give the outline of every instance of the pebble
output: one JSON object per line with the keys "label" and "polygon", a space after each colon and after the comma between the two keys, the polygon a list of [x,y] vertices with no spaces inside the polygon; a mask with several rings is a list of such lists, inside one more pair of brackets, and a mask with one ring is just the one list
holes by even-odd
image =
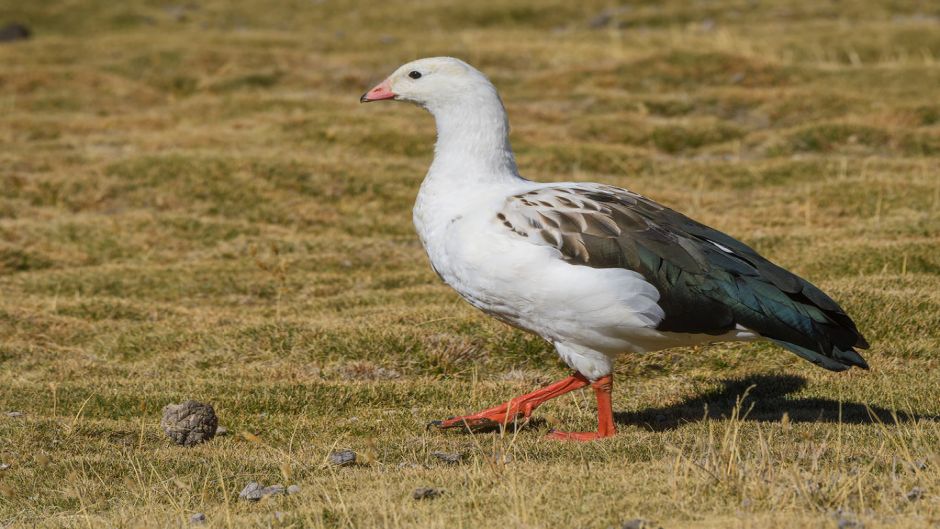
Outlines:
{"label": "pebble", "polygon": [[254,481],[248,483],[245,487],[239,494],[239,498],[248,501],[258,501],[265,497],[283,494],[295,494],[300,492],[300,487],[296,485],[292,485],[286,488],[280,484],[276,484],[265,487],[258,482]]}
{"label": "pebble", "polygon": [[23,416],[24,415],[22,412],[18,411],[9,411],[5,414],[9,417],[14,418],[18,418]]}
{"label": "pebble", "polygon": [[262,498],[263,494],[262,495],[263,488],[259,482],[253,482],[248,483],[245,487],[239,494],[239,498],[249,501],[258,501]]}
{"label": "pebble", "polygon": [[451,453],[436,451],[430,453],[430,455],[440,460],[450,464],[459,464],[462,460],[462,455],[458,453]]}
{"label": "pebble", "polygon": [[655,529],[656,527],[655,523],[641,518],[636,518],[625,522],[621,525],[620,529]]}
{"label": "pebble", "polygon": [[355,464],[357,456],[353,450],[347,449],[336,451],[330,453],[328,459],[330,464],[341,466],[347,466]]}
{"label": "pebble", "polygon": [[266,496],[282,494],[286,494],[286,488],[282,485],[276,484],[266,487],[264,487],[261,491],[262,496]]}
{"label": "pebble", "polygon": [[206,515],[203,513],[196,513],[192,515],[189,520],[191,524],[204,524],[206,521]]}
{"label": "pebble", "polygon": [[163,407],[163,415],[160,424],[167,436],[171,438],[175,443],[185,446],[192,446],[211,439],[216,433],[218,425],[218,419],[211,405],[202,403],[193,400],[189,400],[179,404],[171,404]]}
{"label": "pebble", "polygon": [[228,430],[225,426],[219,426],[216,431],[216,436],[223,436],[228,435],[229,431]]}
{"label": "pebble", "polygon": [[906,495],[907,500],[912,502],[921,499],[924,493],[923,489],[919,487],[913,487]]}
{"label": "pebble", "polygon": [[444,493],[444,490],[435,488],[427,487],[419,487],[414,490],[412,494],[412,498],[416,500],[431,499],[436,498],[440,496]]}
{"label": "pebble", "polygon": [[11,465],[9,464],[4,463],[0,463],[0,471],[6,470],[10,468]]}
{"label": "pebble", "polygon": [[837,524],[838,529],[860,529],[864,527],[860,522],[851,519],[845,518],[839,518]]}
{"label": "pebble", "polygon": [[0,28],[0,42],[9,42],[29,39],[32,34],[30,28],[24,25],[16,23],[12,23]]}

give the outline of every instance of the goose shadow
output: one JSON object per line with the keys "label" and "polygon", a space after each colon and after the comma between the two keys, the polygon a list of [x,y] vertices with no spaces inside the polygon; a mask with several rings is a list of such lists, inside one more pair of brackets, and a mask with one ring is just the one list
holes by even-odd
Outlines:
{"label": "goose shadow", "polygon": [[861,403],[814,397],[796,398],[787,398],[787,395],[797,392],[807,385],[806,378],[790,375],[758,375],[744,378],[723,380],[720,388],[669,406],[653,407],[633,412],[618,412],[613,415],[618,425],[631,425],[654,431],[662,431],[675,429],[684,424],[709,419],[725,419],[731,417],[738,400],[747,393],[743,400],[741,415],[750,409],[743,420],[770,422],[780,422],[785,413],[791,422],[840,422],[850,424],[866,424],[903,422],[925,420],[940,421],[940,415],[922,415]]}

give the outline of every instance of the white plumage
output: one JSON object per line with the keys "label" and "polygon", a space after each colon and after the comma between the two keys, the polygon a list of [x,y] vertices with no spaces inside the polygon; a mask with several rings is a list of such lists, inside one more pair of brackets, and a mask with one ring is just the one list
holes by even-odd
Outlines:
{"label": "white plumage", "polygon": [[599,397],[599,432],[562,434],[555,437],[584,440],[613,435],[614,429],[610,408],[611,370],[618,353],[643,352],[719,340],[748,340],[765,337],[828,369],[843,370],[851,366],[868,367],[852,347],[867,347],[867,343],[837,304],[812,285],[764,259],[746,245],[627,190],[601,184],[579,183],[536,183],[520,177],[510,144],[508,118],[495,88],[479,71],[459,60],[445,57],[418,60],[403,66],[361,98],[363,102],[384,99],[408,100],[425,108],[434,116],[438,134],[433,163],[424,179],[414,207],[414,224],[434,270],[470,304],[508,323],[537,334],[554,344],[561,359],[577,372],[572,377],[484,412],[445,421],[443,427],[503,424],[515,417],[527,417],[539,403],[590,383]]}

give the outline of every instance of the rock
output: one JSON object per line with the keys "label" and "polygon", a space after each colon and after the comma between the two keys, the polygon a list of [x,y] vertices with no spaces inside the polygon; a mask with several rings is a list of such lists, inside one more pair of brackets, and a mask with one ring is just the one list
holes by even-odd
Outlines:
{"label": "rock", "polygon": [[4,463],[0,463],[0,471],[6,470],[10,468],[11,465]]}
{"label": "rock", "polygon": [[294,484],[287,487],[286,492],[288,495],[292,495],[299,494],[301,491],[301,487],[298,485]]}
{"label": "rock", "polygon": [[625,522],[621,525],[620,529],[657,529],[655,523],[641,518],[636,518]]}
{"label": "rock", "polygon": [[839,518],[837,524],[838,529],[860,529],[864,527],[860,522],[851,519],[845,518]]}
{"label": "rock", "polygon": [[16,23],[12,23],[0,28],[0,42],[10,42],[29,39],[32,34],[31,30],[25,25]]}
{"label": "rock", "polygon": [[414,490],[412,494],[412,498],[416,500],[431,499],[436,498],[444,494],[444,490],[435,488],[427,487],[419,487]]}
{"label": "rock", "polygon": [[23,416],[24,415],[22,412],[18,411],[9,411],[5,414],[9,417],[14,418],[18,418]]}
{"label": "rock", "polygon": [[261,490],[262,497],[267,496],[282,494],[286,494],[286,488],[280,484],[277,484],[266,487]]}
{"label": "rock", "polygon": [[178,405],[170,404],[163,408],[163,416],[160,424],[167,436],[171,438],[177,444],[185,446],[193,446],[199,443],[210,440],[216,433],[218,423],[218,419],[211,405],[189,400]]}
{"label": "rock", "polygon": [[592,29],[600,29],[606,27],[611,21],[613,17],[613,12],[609,9],[605,9],[593,17],[588,21],[588,26]]}
{"label": "rock", "polygon": [[216,431],[215,435],[218,436],[224,436],[229,434],[229,433],[228,429],[224,426],[219,426]]}
{"label": "rock", "polygon": [[336,451],[330,453],[328,459],[329,463],[338,466],[347,466],[355,464],[357,456],[353,450],[347,449]]}
{"label": "rock", "polygon": [[[290,494],[289,489],[280,484],[276,484],[265,487],[259,482],[251,481],[245,487],[239,494],[239,498],[248,501],[259,501],[265,497],[283,494]],[[300,488],[294,485],[291,487],[297,487],[298,493]]]}
{"label": "rock", "polygon": [[196,513],[191,516],[189,520],[191,524],[204,524],[206,521],[206,515],[203,513]]}
{"label": "rock", "polygon": [[451,453],[436,451],[430,453],[430,455],[440,460],[450,464],[459,464],[462,460],[462,455],[458,453]]}
{"label": "rock", "polygon": [[248,483],[245,487],[239,494],[239,498],[249,501],[259,501],[263,495],[263,488],[259,482],[253,482]]}
{"label": "rock", "polygon": [[907,500],[912,502],[916,501],[922,498],[924,493],[923,489],[919,487],[913,487],[906,495]]}

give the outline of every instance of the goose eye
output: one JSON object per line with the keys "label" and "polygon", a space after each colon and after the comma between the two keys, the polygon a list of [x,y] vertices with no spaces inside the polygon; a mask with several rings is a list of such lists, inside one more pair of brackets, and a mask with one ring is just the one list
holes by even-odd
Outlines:
{"label": "goose eye", "polygon": [[416,71],[412,71],[410,72],[409,72],[408,76],[413,79],[418,79],[422,77],[422,75],[420,72]]}

